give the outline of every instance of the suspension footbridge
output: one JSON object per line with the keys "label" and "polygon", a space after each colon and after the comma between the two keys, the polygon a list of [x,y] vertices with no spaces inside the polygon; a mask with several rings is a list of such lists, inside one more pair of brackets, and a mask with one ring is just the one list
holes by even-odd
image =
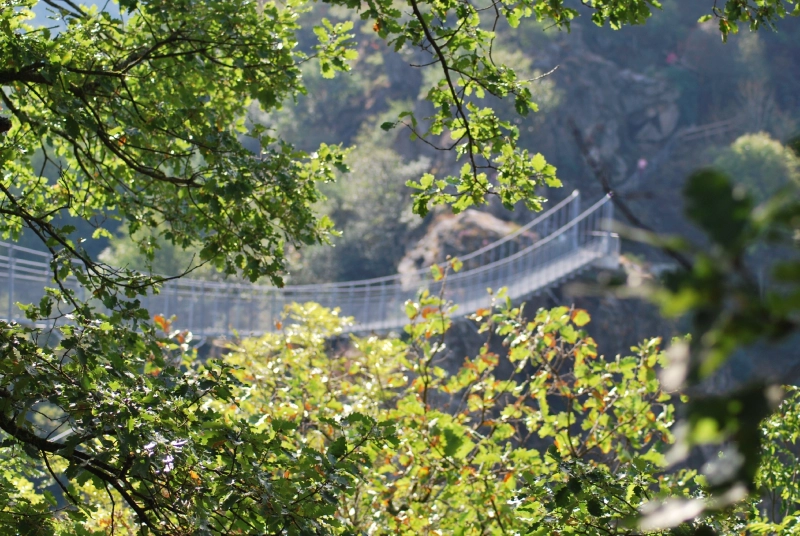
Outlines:
{"label": "suspension footbridge", "polygon": [[[339,307],[341,315],[354,317],[355,322],[351,330],[357,332],[384,331],[402,328],[408,322],[403,306],[406,300],[417,298],[420,289],[427,289],[434,294],[442,293],[448,299],[459,305],[456,315],[467,315],[489,304],[488,288],[508,287],[508,297],[518,300],[540,293],[594,266],[616,267],[619,254],[619,238],[608,230],[608,222],[613,219],[613,205],[607,195],[581,212],[580,193],[576,192],[508,235],[460,258],[464,267],[457,273],[448,274],[446,281],[434,280],[429,266],[412,272],[372,279],[324,284],[286,286],[282,288],[235,282],[221,282],[184,278],[166,282],[159,293],[139,298],[152,315],[176,316],[175,329],[187,329],[198,337],[224,337],[237,333],[241,336],[256,335],[273,330],[287,303],[313,301],[327,307]],[[0,318],[25,323],[26,319],[17,303],[38,303],[44,294],[44,288],[53,285],[49,254],[7,243],[0,243],[0,303],[8,305]],[[73,280],[70,284],[80,294],[82,290]]]}

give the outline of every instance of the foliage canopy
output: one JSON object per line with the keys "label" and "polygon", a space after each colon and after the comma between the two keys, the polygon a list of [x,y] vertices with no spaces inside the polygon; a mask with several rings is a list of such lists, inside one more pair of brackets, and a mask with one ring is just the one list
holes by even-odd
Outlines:
{"label": "foliage canopy", "polygon": [[[324,145],[311,154],[298,151],[268,129],[247,123],[247,107],[255,100],[264,111],[275,110],[304,90],[299,65],[314,60],[325,77],[346,69],[355,52],[349,39],[350,23],[322,22],[314,31],[318,40],[313,50],[303,52],[297,47],[298,15],[309,7],[304,2],[122,0],[120,17],[66,0],[47,0],[59,25],[54,30],[29,24],[35,0],[3,0],[0,16],[0,96],[6,116],[0,123],[0,233],[15,240],[24,229],[34,233],[51,252],[54,285],[39,304],[22,304],[32,325],[54,326],[52,330],[1,323],[0,336],[0,398],[2,522],[18,532],[88,534],[84,521],[97,505],[82,500],[87,493],[109,509],[110,528],[133,523],[154,534],[323,533],[345,530],[338,508],[357,490],[356,477],[385,447],[402,440],[417,448],[426,437],[441,436],[441,446],[423,452],[436,472],[472,453],[476,440],[463,438],[489,427],[471,415],[462,423],[442,412],[440,426],[414,430],[407,415],[389,413],[404,427],[396,432],[381,414],[356,413],[318,419],[323,435],[307,445],[302,422],[276,415],[256,416],[240,408],[252,398],[240,371],[223,362],[194,363],[184,360],[187,334],[173,332],[166,318],[151,322],[136,297],[158,285],[158,278],[107,266],[87,253],[83,237],[62,219],[67,215],[97,224],[95,237],[104,235],[104,218],[124,219],[133,237],[140,228],[162,229],[163,240],[199,251],[200,261],[253,280],[265,276],[280,285],[286,244],[324,243],[331,223],[315,215],[313,205],[322,198],[318,186],[343,166],[344,148]],[[560,184],[546,158],[517,148],[517,128],[495,113],[486,96],[513,97],[517,113],[535,112],[528,83],[492,58],[493,24],[533,17],[567,28],[579,12],[560,1],[500,2],[487,7],[467,2],[367,2],[334,0],[374,24],[374,31],[393,48],[413,47],[428,55],[439,76],[426,95],[434,110],[427,119],[405,112],[384,128],[402,124],[427,143],[457,152],[465,163],[459,176],[424,175],[416,182],[415,211],[424,215],[431,205],[446,203],[458,211],[496,194],[508,207],[521,200],[536,209],[542,204],[536,187]],[[551,413],[539,399],[538,418],[553,429],[539,435],[561,437],[550,461],[530,455],[527,467],[555,469],[558,458],[582,472],[574,451],[613,448],[615,435],[601,439],[585,429],[580,439],[564,438],[563,419],[598,410],[585,404],[596,398],[583,396],[580,409],[569,396],[567,410]],[[795,4],[777,0],[746,2],[731,0],[715,12],[724,36],[745,20],[755,29],[785,16]],[[644,0],[598,0],[585,4],[596,24],[642,24],[658,4]],[[634,392],[618,407],[639,422],[639,410],[661,398],[645,371],[645,392]],[[562,522],[569,524],[567,508],[579,493],[567,480],[551,490]],[[609,365],[623,375],[653,367],[654,347],[645,347],[638,359]],[[473,370],[447,388],[426,369],[415,369],[429,388],[466,389]],[[410,333],[419,343],[419,363],[436,353],[425,335],[418,324]],[[559,336],[582,349],[576,330],[556,311]],[[509,430],[499,425],[483,445],[487,456],[495,456],[508,444],[493,442]],[[84,302],[65,282],[74,277],[91,296]],[[630,430],[635,449],[646,449],[653,439]],[[500,393],[480,375],[479,398]],[[589,366],[575,382],[598,380],[598,373]],[[723,235],[721,245],[740,247],[739,236]],[[588,500],[582,513],[597,517],[600,506]],[[470,414],[481,411],[481,401],[467,398]],[[490,463],[484,467],[492,476],[509,475]],[[45,494],[28,493],[40,483],[52,484]],[[152,242],[143,238],[139,247],[152,257]],[[256,153],[245,148],[245,137],[258,143]],[[609,491],[604,475],[593,489]],[[471,476],[463,480],[470,486],[481,484]],[[410,414],[427,411],[425,401]],[[597,389],[609,388],[601,376]],[[485,354],[473,366],[484,367]]]}

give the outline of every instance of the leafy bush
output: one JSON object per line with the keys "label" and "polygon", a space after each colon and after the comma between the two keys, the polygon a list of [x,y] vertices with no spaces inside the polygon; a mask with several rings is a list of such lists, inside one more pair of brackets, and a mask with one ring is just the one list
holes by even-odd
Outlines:
{"label": "leafy bush", "polygon": [[[0,494],[4,499],[0,522],[24,528],[19,519],[43,519],[35,534],[137,533],[140,521],[119,494],[128,491],[161,505],[170,515],[160,520],[174,534],[217,533],[224,530],[306,532],[344,534],[642,534],[636,524],[643,506],[676,497],[704,500],[707,481],[693,469],[667,470],[664,455],[673,441],[674,395],[664,392],[656,374],[665,359],[658,338],[642,342],[629,356],[603,357],[586,329],[591,317],[583,310],[564,307],[538,311],[532,320],[525,319],[522,307],[513,307],[500,291],[492,307],[480,310],[472,317],[488,341],[453,373],[447,372],[445,339],[453,307],[423,292],[419,302],[405,305],[410,319],[405,338],[354,337],[344,342],[343,331],[350,320],[314,303],[290,305],[275,333],[235,343],[222,362],[194,362],[179,343],[186,334],[172,332],[168,320],[156,319],[174,341],[154,351],[163,357],[141,361],[145,375],[121,373],[117,382],[132,382],[131,396],[121,400],[113,390],[86,392],[82,383],[64,388],[63,401],[96,400],[84,409],[86,433],[68,438],[64,447],[90,459],[88,467],[46,451],[26,453],[8,439],[1,450]],[[794,389],[780,411],[764,423],[764,460],[757,478],[761,497],[665,532],[652,522],[646,534],[739,534],[746,528],[760,534],[788,531],[800,518],[794,446],[800,431],[799,391]],[[113,460],[130,452],[132,461],[115,490],[94,474],[106,458]],[[48,515],[61,493],[71,495],[82,508]],[[65,474],[68,480],[61,490],[43,487],[51,471]],[[116,434],[91,437],[91,425],[116,422]],[[59,420],[58,403],[38,405],[42,418]],[[3,428],[15,431],[14,424],[3,420]],[[64,370],[84,366],[77,360]],[[136,475],[141,484],[125,483]]]}
{"label": "leafy bush", "polygon": [[800,186],[800,158],[790,149],[764,132],[742,135],[719,155],[714,162],[714,166],[736,178],[736,182],[746,188],[757,201],[763,201],[783,187],[789,185]]}
{"label": "leafy bush", "polygon": [[763,421],[762,426],[764,449],[761,463],[756,480],[762,500],[753,502],[751,514],[753,521],[748,528],[753,534],[790,534],[800,530],[800,483],[797,478],[800,473],[800,466],[797,441],[800,436],[800,390],[796,387],[788,387],[788,393],[777,412]]}
{"label": "leafy bush", "polygon": [[[298,430],[298,423],[273,414],[242,413],[238,405],[252,386],[241,384],[230,365],[216,360],[189,363],[183,354],[185,333],[172,332],[169,322],[157,316],[156,320],[174,341],[127,347],[133,353],[126,362],[116,357],[115,350],[129,341],[118,341],[107,323],[89,326],[85,331],[69,325],[59,328],[63,338],[59,352],[46,347],[43,340],[29,339],[30,331],[20,327],[4,332],[0,344],[0,404],[14,409],[14,394],[26,387],[36,419],[26,422],[18,411],[0,415],[3,442],[0,448],[0,527],[11,528],[11,534],[68,534],[113,533],[115,527],[128,527],[139,534],[192,535],[198,534],[265,533],[303,534],[335,531],[342,523],[334,516],[338,497],[352,491],[357,468],[366,464],[365,449],[370,442],[392,440],[391,428],[363,416],[328,421],[326,448],[304,447],[305,434]],[[59,371],[56,376],[47,376],[41,369]]]}
{"label": "leafy bush", "polygon": [[[226,359],[240,368],[239,378],[248,385],[237,410],[262,420],[278,419],[295,422],[302,437],[287,449],[311,447],[323,451],[335,441],[333,423],[363,419],[394,424],[397,442],[365,447],[370,462],[363,467],[355,491],[340,502],[337,515],[356,534],[601,534],[639,534],[635,521],[643,504],[668,497],[704,498],[705,479],[692,469],[666,472],[663,452],[672,444],[673,397],[662,390],[655,371],[664,361],[659,339],[644,341],[630,356],[602,357],[585,328],[590,319],[585,311],[563,307],[539,311],[531,322],[499,295],[495,308],[478,311],[474,318],[482,331],[491,335],[482,349],[452,374],[443,367],[446,351],[443,336],[450,325],[448,305],[424,293],[419,303],[406,304],[411,321],[406,338],[353,337],[349,344],[331,343],[348,321],[314,303],[290,307],[281,332],[241,342]],[[747,505],[677,528],[679,535],[712,528],[723,534],[739,533],[745,526]],[[501,342],[504,357],[491,350]]]}

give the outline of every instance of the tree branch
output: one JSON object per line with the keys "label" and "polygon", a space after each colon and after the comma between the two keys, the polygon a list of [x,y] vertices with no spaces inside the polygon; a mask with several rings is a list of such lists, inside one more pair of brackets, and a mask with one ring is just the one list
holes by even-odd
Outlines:
{"label": "tree branch", "polygon": [[[36,435],[28,430],[18,427],[13,419],[8,417],[5,413],[0,413],[0,429],[19,441],[33,446],[46,457],[45,453],[52,453],[74,462],[83,467],[88,471],[116,489],[128,504],[136,513],[142,523],[146,525],[156,534],[161,534],[160,530],[154,525],[147,515],[143,507],[136,502],[127,491],[120,480],[116,477],[114,468],[85,453],[74,450],[68,453],[68,449],[66,444],[49,441]],[[12,398],[11,394],[3,388],[0,392],[0,398]]]}
{"label": "tree branch", "polygon": [[23,82],[53,85],[38,71],[45,66],[44,62],[37,62],[37,63],[23,67],[17,70],[0,70],[0,85],[8,85],[17,82]]}
{"label": "tree branch", "polygon": [[425,20],[423,15],[419,9],[416,0],[410,0],[413,12],[420,24],[427,39],[431,44],[441,64],[445,79],[457,110],[458,115],[462,118],[466,135],[468,142],[467,146],[468,154],[473,171],[477,179],[477,164],[475,160],[474,148],[475,140],[471,131],[470,122],[464,109],[463,104],[460,98],[450,75],[450,67],[447,62],[444,52],[436,41]]}
{"label": "tree branch", "polygon": [[[582,155],[602,187],[604,192],[609,196],[612,202],[629,222],[636,227],[657,234],[654,229],[639,219],[621,198],[617,194],[611,186],[606,167],[601,162],[596,159],[591,157],[588,145],[573,118],[569,118],[568,122],[574,138]],[[692,261],[678,252],[670,248],[660,247],[659,249],[673,259],[683,268],[690,271],[692,267]]]}

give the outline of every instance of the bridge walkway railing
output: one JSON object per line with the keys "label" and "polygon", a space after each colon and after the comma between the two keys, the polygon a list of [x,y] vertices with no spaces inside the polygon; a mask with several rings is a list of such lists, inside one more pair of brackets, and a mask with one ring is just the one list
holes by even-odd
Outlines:
{"label": "bridge walkway railing", "polygon": [[[235,282],[223,282],[183,278],[166,283],[158,294],[151,294],[142,298],[143,305],[153,314],[177,315],[176,328],[189,330],[199,337],[229,336],[236,332],[243,337],[272,331],[287,303],[314,301],[328,307],[338,307],[342,315],[355,317],[354,331],[383,331],[401,328],[407,321],[403,305],[407,300],[416,298],[420,289],[426,288],[432,293],[441,293],[443,281],[434,281],[428,266],[414,272],[366,280],[314,285],[290,285],[283,288]],[[466,315],[490,303],[486,288],[508,287],[511,299],[521,299],[540,292],[600,262],[615,262],[619,252],[619,238],[608,231],[607,222],[613,219],[613,205],[607,196],[580,213],[580,197],[577,190],[561,202],[510,234],[460,258],[463,263],[462,271],[447,276],[444,291],[445,297],[460,305],[457,314]],[[25,322],[24,316],[15,303],[38,303],[46,286],[53,286],[49,254],[6,243],[0,243],[0,304],[6,303],[5,318]],[[75,280],[66,283],[82,293]]]}

